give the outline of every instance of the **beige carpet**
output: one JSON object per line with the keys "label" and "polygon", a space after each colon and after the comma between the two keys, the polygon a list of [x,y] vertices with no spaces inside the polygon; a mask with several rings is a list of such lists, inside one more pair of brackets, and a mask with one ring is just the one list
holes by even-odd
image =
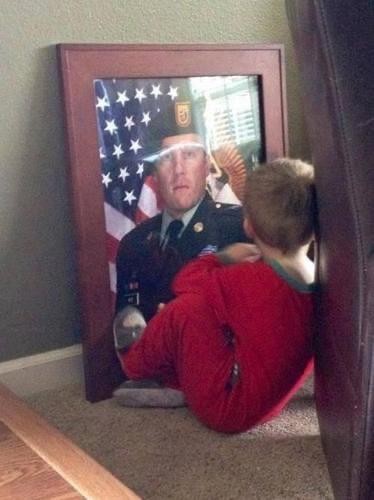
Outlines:
{"label": "beige carpet", "polygon": [[294,398],[282,415],[272,422],[240,435],[225,435],[216,433],[202,426],[189,412],[187,408],[170,410],[154,409],[128,409],[118,406],[113,399],[93,404],[85,401],[82,388],[75,386],[56,391],[43,392],[28,399],[31,406],[41,414],[145,500],[165,499],[182,500],[268,500],[293,499],[312,500],[333,498],[321,445],[317,420],[312,395],[311,380]]}

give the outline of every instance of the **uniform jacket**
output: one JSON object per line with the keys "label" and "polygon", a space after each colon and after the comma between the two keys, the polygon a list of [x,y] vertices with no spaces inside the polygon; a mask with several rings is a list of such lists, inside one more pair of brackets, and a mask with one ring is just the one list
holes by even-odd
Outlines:
{"label": "uniform jacket", "polygon": [[188,225],[184,230],[175,247],[162,250],[160,246],[160,234],[162,218],[160,214],[142,223],[126,235],[121,241],[118,252],[116,265],[117,271],[117,289],[116,312],[128,304],[137,306],[142,312],[147,321],[156,313],[158,304],[167,302],[173,298],[171,290],[171,281],[184,264],[202,253],[212,253],[231,243],[247,240],[243,230],[243,220],[241,206],[216,203],[206,194]]}

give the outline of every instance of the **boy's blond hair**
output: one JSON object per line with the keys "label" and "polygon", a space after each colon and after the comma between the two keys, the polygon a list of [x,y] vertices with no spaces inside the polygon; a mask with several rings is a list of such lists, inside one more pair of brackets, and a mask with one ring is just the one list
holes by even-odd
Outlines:
{"label": "boy's blond hair", "polygon": [[316,210],[314,178],[314,169],[312,165],[297,159],[281,158],[268,163],[260,165],[248,174],[243,204],[244,213],[249,219],[255,233],[261,241],[270,246],[280,249],[284,253],[291,253],[310,241],[314,232]]}

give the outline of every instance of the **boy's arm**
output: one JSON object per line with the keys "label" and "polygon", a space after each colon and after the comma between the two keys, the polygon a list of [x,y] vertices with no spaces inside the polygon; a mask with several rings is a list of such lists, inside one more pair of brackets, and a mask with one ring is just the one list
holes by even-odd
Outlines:
{"label": "boy's arm", "polygon": [[176,295],[187,292],[191,292],[203,289],[208,279],[211,275],[214,269],[220,268],[222,265],[215,253],[196,258],[189,262],[178,272],[173,281],[172,286],[173,293]]}
{"label": "boy's arm", "polygon": [[254,244],[239,243],[235,243],[216,253],[199,257],[186,264],[176,276],[173,282],[173,292],[177,295],[181,293],[204,289],[209,283],[213,274],[220,273],[223,267],[227,265],[248,261],[253,262],[261,257],[258,249]]}
{"label": "boy's arm", "polygon": [[246,261],[250,262],[254,262],[261,258],[261,253],[259,249],[255,244],[240,243],[236,243],[226,247],[220,251],[216,254],[221,263],[228,265],[229,264],[234,264]]}

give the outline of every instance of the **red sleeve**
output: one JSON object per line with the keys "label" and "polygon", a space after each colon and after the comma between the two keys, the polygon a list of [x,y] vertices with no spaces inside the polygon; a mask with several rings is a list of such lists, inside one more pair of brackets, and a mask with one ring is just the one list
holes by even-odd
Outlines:
{"label": "red sleeve", "polygon": [[206,298],[208,305],[214,310],[217,317],[222,324],[228,324],[228,319],[230,315],[230,305],[238,290],[246,290],[246,295],[251,296],[251,290],[259,287],[258,283],[263,281],[264,277],[264,264],[259,261],[254,263],[244,262],[236,264],[223,264],[215,254],[210,254],[198,258],[191,261],[183,267],[176,276],[171,287],[176,296],[188,293],[198,294]]}
{"label": "red sleeve", "polygon": [[214,254],[209,254],[195,259],[186,264],[173,280],[172,288],[175,295],[188,292],[195,292],[204,291],[211,281],[214,271],[223,267],[223,265]]}

